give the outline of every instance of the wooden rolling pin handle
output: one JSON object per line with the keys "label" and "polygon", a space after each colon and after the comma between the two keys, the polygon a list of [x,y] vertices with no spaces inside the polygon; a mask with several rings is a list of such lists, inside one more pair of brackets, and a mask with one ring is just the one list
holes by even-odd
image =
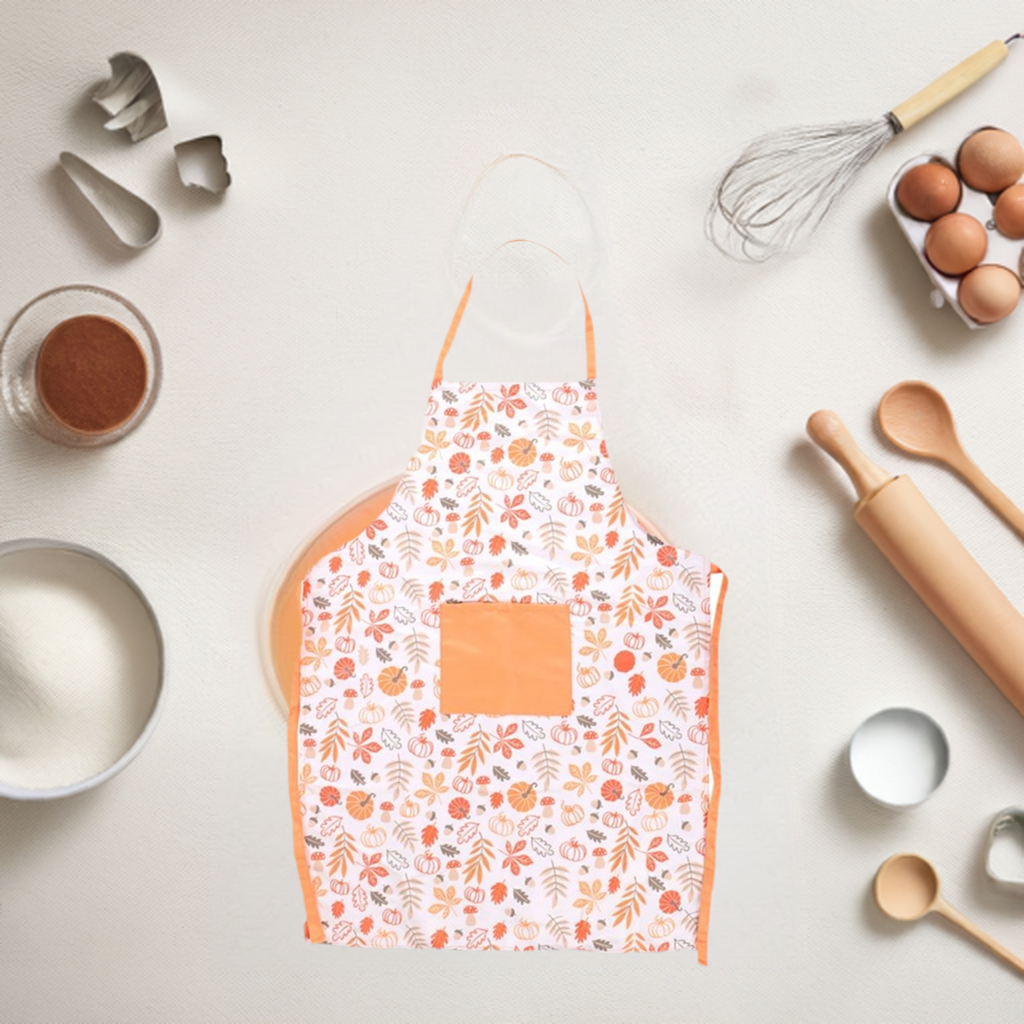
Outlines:
{"label": "wooden rolling pin handle", "polygon": [[838,415],[832,411],[822,410],[812,414],[807,422],[807,433],[815,443],[838,462],[850,478],[860,499],[865,500],[894,478],[871,460],[863,453]]}

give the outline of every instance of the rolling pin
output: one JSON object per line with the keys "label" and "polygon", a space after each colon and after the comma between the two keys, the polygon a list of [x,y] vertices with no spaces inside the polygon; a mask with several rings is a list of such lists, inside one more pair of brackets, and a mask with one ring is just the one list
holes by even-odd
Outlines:
{"label": "rolling pin", "polygon": [[829,411],[817,411],[808,420],[807,431],[812,440],[839,463],[851,479],[859,497],[853,517],[912,588],[1021,714],[1024,715],[1024,617],[1020,614],[939,517],[907,476],[892,476],[864,455],[837,414]]}

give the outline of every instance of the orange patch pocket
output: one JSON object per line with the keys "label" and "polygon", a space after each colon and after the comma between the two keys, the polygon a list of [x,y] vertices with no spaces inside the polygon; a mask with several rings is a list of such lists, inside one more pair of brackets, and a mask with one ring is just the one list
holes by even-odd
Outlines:
{"label": "orange patch pocket", "polygon": [[564,716],[573,711],[571,630],[568,605],[559,604],[468,602],[442,604],[440,610],[440,712],[447,714],[541,715]]}

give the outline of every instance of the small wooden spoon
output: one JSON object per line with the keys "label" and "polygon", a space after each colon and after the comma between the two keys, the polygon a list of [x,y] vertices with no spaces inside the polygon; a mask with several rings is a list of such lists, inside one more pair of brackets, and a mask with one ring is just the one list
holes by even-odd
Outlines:
{"label": "small wooden spoon", "polygon": [[892,918],[903,921],[916,920],[930,912],[937,912],[966,931],[1024,974],[1024,961],[999,944],[970,921],[941,897],[939,877],[936,868],[925,858],[917,854],[903,853],[888,858],[879,868],[874,880],[873,891],[876,903],[883,912]]}
{"label": "small wooden spoon", "polygon": [[878,409],[879,424],[886,437],[896,445],[909,453],[942,461],[960,474],[977,493],[1020,534],[1024,537],[1024,514],[984,474],[965,452],[957,435],[952,413],[942,394],[931,385],[920,381],[905,381],[889,389],[881,399]]}

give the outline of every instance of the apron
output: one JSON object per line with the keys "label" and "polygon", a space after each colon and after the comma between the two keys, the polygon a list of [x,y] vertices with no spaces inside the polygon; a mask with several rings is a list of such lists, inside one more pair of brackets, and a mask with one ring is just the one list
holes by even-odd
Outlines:
{"label": "apron", "polygon": [[443,364],[472,291],[469,280],[437,362],[421,441],[385,510],[361,532],[315,565],[302,586],[303,652],[292,697],[289,733],[294,844],[306,908],[306,936],[312,942],[383,948],[661,950],[694,949],[705,963],[719,785],[716,664],[724,575],[705,558],[648,534],[625,503],[608,457],[597,400],[593,326],[584,295],[587,380],[550,383],[462,383],[443,380]]}

